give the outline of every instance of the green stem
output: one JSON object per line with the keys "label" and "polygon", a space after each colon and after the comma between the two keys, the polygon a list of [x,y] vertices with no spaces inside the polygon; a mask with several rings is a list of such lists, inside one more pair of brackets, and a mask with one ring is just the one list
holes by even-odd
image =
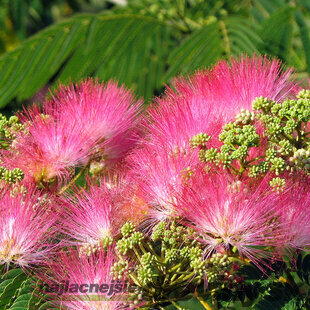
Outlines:
{"label": "green stem", "polygon": [[132,274],[129,274],[129,276],[132,280],[137,286],[142,287],[140,283],[136,277]]}
{"label": "green stem", "polygon": [[218,23],[221,29],[223,37],[224,47],[225,52],[227,57],[229,57],[231,55],[230,44],[227,29],[225,24],[221,19]]}
{"label": "green stem", "polygon": [[239,174],[239,170],[234,167],[231,165],[230,164],[228,168],[230,169],[230,167],[233,171],[234,172],[236,173],[234,174]]}
{"label": "green stem", "polygon": [[296,129],[298,137],[297,138],[297,142],[301,143],[302,138],[303,138],[300,130],[301,128],[301,124],[298,124]]}
{"label": "green stem", "polygon": [[[158,261],[162,261],[161,257],[157,255],[157,254],[152,245],[151,246],[151,242],[144,244],[149,248],[149,252],[150,252],[155,256]],[[144,249],[144,251],[148,252],[147,251],[147,250]],[[143,247],[142,243],[141,246]]]}
{"label": "green stem", "polygon": [[286,139],[297,148],[298,148],[298,144],[296,140],[291,136],[287,134],[283,133],[279,134]]}
{"label": "green stem", "polygon": [[171,283],[173,285],[178,284],[187,280],[194,276],[196,273],[197,272],[193,271],[188,274],[187,275],[185,274],[179,277],[175,282]]}
{"label": "green stem", "polygon": [[239,162],[240,168],[239,172],[242,176],[243,171],[244,173],[245,168],[244,167],[244,163],[243,159],[239,159]]}
{"label": "green stem", "polygon": [[62,194],[74,184],[85,171],[88,168],[89,164],[88,164],[84,166],[80,171],[66,186],[62,187],[58,193],[60,195]]}
{"label": "green stem", "polygon": [[143,254],[147,253],[147,252],[143,246],[142,243],[140,243],[138,244],[140,249],[143,253]]}
{"label": "green stem", "polygon": [[170,281],[173,282],[178,275],[177,273],[174,273],[173,276],[172,276]]}
{"label": "green stem", "polygon": [[172,305],[177,309],[182,310],[183,308],[178,305],[177,304],[175,301],[171,301]]}
{"label": "green stem", "polygon": [[143,286],[140,282],[136,277],[136,276],[131,273],[130,272],[129,276],[134,283],[139,287],[143,289],[144,291],[148,291],[152,296],[155,292],[155,290],[147,287],[148,286]]}
{"label": "green stem", "polygon": [[174,271],[180,267],[182,266],[183,262],[182,260],[182,262],[169,269],[168,272],[170,273]]}
{"label": "green stem", "polygon": [[244,258],[242,258],[238,255],[240,254],[234,254],[236,255],[230,254],[228,258],[229,260],[229,261],[233,262],[234,261],[247,265],[251,265],[251,261]]}
{"label": "green stem", "polygon": [[201,297],[197,291],[196,291],[194,295],[197,299],[202,305],[205,309],[209,310],[213,310],[212,309],[209,305],[202,297],[202,295]]}
{"label": "green stem", "polygon": [[218,304],[216,299],[215,296],[214,292],[212,292],[211,295],[212,303],[214,310],[218,310]]}
{"label": "green stem", "polygon": [[136,248],[134,247],[133,246],[133,250],[140,263],[141,263],[141,257]]}
{"label": "green stem", "polygon": [[251,160],[246,162],[246,165],[248,165],[248,164],[263,158],[265,158],[265,156],[259,156]]}

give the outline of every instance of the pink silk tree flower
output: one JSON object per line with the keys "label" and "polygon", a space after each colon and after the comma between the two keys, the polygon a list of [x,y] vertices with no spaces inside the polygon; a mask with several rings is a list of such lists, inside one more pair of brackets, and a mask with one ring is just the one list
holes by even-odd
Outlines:
{"label": "pink silk tree flower", "polygon": [[28,188],[27,193],[13,193],[8,190],[0,199],[0,263],[8,265],[13,264],[23,267],[33,266],[44,264],[46,257],[50,252],[55,250],[56,244],[53,245],[53,238],[55,231],[55,224],[59,217],[58,212],[52,208],[51,204],[48,197],[44,197],[34,189]]}
{"label": "pink silk tree flower", "polygon": [[214,147],[219,145],[217,138],[224,124],[223,120],[220,114],[216,115],[204,97],[197,94],[197,96],[185,97],[180,96],[177,99],[169,96],[169,90],[167,95],[156,100],[155,104],[148,110],[148,117],[145,121],[145,129],[147,133],[147,139],[151,140],[151,143],[170,147],[173,151],[188,148],[190,140],[196,135],[202,133],[206,133],[210,136],[210,140],[206,142],[208,147]]}
{"label": "pink silk tree flower", "polygon": [[50,260],[47,270],[39,276],[44,283],[43,288],[51,304],[62,309],[71,310],[94,310],[103,309],[116,310],[122,308],[125,294],[124,289],[126,284],[121,281],[116,282],[111,275],[111,268],[115,261],[114,257],[111,250],[97,252],[96,255],[86,256],[80,256],[79,251],[72,248],[65,252],[61,251],[55,258]]}
{"label": "pink silk tree flower", "polygon": [[26,129],[18,135],[15,142],[9,150],[2,151],[3,162],[5,166],[21,168],[25,175],[25,179],[30,181],[33,180],[37,183],[48,183],[57,181],[61,182],[69,178],[70,173],[70,169],[76,166],[85,164],[90,156],[90,149],[93,145],[86,140],[82,138],[83,128],[76,122],[74,123],[59,115],[58,120],[53,116],[46,114],[42,114],[37,108],[33,108],[22,117],[22,120],[25,125]]}
{"label": "pink silk tree flower", "polygon": [[309,181],[309,177],[299,174],[294,176],[288,174],[283,176],[286,181],[283,190],[279,192],[279,199],[280,203],[277,210],[278,220],[283,227],[284,227],[286,239],[283,246],[284,250],[289,250],[289,251],[298,249],[300,250],[309,249],[310,245],[310,196],[308,188]]}
{"label": "pink silk tree flower", "polygon": [[147,209],[145,205],[134,196],[137,191],[137,186],[129,179],[119,174],[117,177],[114,173],[113,177],[109,176],[100,179],[100,185],[88,182],[87,189],[79,188],[74,190],[73,195],[62,198],[63,204],[60,209],[65,209],[64,215],[59,222],[59,229],[66,234],[68,243],[79,246],[81,250],[87,254],[101,249],[110,244],[115,236],[120,233],[121,228],[127,221],[136,222],[143,216]]}
{"label": "pink silk tree flower", "polygon": [[226,61],[220,61],[209,70],[199,71],[187,79],[183,78],[178,78],[175,83],[176,93],[169,91],[169,96],[173,98],[176,102],[179,97],[185,98],[200,97],[204,98],[205,104],[211,105],[216,114],[222,114],[226,121],[230,121],[242,109],[251,110],[252,106],[252,101],[257,97],[263,96],[273,100],[280,101],[288,97],[295,96],[299,89],[296,83],[292,78],[292,69],[285,70],[279,60],[270,60],[266,57],[259,56],[247,57],[242,56],[238,59],[231,58],[231,65]]}
{"label": "pink silk tree flower", "polygon": [[214,251],[238,251],[239,255],[245,257],[250,260],[259,267],[264,264],[263,259],[274,255],[268,250],[264,250],[268,247],[281,247],[285,238],[283,234],[281,225],[275,220],[277,216],[276,212],[278,205],[278,200],[277,195],[271,188],[268,182],[262,180],[261,184],[255,187],[248,187],[239,181],[224,173],[218,175],[201,173],[196,175],[191,181],[191,184],[184,189],[183,195],[178,203],[178,207],[184,218],[202,236],[200,241],[206,245],[205,249],[207,256]]}
{"label": "pink silk tree flower", "polygon": [[88,254],[103,248],[111,243],[113,238],[119,234],[123,225],[128,221],[138,225],[143,218],[147,216],[149,208],[140,194],[140,190],[134,179],[121,173],[111,173],[100,179],[98,185],[98,180],[92,183],[89,180],[85,189],[76,187],[72,194],[62,198],[60,208],[65,210],[63,215],[59,222],[59,228],[66,236],[66,242],[80,247],[81,252]]}
{"label": "pink silk tree flower", "polygon": [[231,59],[231,65],[226,61],[219,61],[211,70],[200,71],[187,78],[176,78],[174,90],[168,88],[163,96],[155,100],[154,104],[148,111],[148,115],[144,121],[144,128],[147,134],[146,138],[150,143],[162,145],[173,150],[188,148],[190,139],[201,133],[210,135],[206,143],[208,148],[221,146],[217,138],[224,124],[232,120],[242,109],[251,110],[253,100],[261,96],[280,101],[287,97],[294,96],[299,89],[295,82],[291,80],[292,70],[283,70],[281,63],[276,60],[271,61],[261,56],[255,56],[251,58],[245,56],[238,59]]}
{"label": "pink silk tree flower", "polygon": [[202,163],[199,158],[199,148],[192,147],[191,140],[195,135],[207,133],[205,144],[208,147],[219,147],[222,143],[217,140],[218,136],[224,124],[220,116],[213,115],[210,106],[206,105],[204,99],[199,97],[188,100],[185,97],[175,101],[165,97],[157,100],[157,106],[155,105],[148,111],[148,115],[144,120],[143,127],[146,133],[129,159],[132,165],[132,172],[136,175],[136,179],[139,184],[144,200],[150,205],[149,218],[147,222],[152,225],[159,221],[177,216],[178,213],[175,207],[175,194],[180,192],[188,178],[196,169],[202,169]]}
{"label": "pink silk tree flower", "polygon": [[[176,196],[182,192],[185,183],[187,183],[193,171],[197,166],[197,154],[182,152],[175,152],[174,154],[159,145],[145,144],[142,148],[136,151],[130,158],[133,166],[132,171],[134,178],[140,189],[143,198],[150,208],[146,217],[146,222],[150,227],[154,225],[159,221],[169,219],[178,216],[178,211],[175,206],[176,200]],[[198,169],[202,169],[200,165]]]}
{"label": "pink silk tree flower", "polygon": [[112,191],[105,184],[101,184],[101,186],[91,185],[88,191],[82,188],[75,189],[73,196],[68,196],[63,199],[63,204],[62,208],[66,209],[65,214],[59,223],[59,229],[61,230],[67,235],[69,244],[73,244],[81,247],[81,249],[88,254],[104,247],[110,243],[112,237],[114,237],[117,231],[116,224],[115,226],[117,215],[117,199]]}
{"label": "pink silk tree flower", "polygon": [[126,153],[135,143],[137,139],[136,130],[138,115],[141,105],[140,101],[136,102],[131,92],[126,90],[122,87],[118,87],[116,83],[99,84],[90,80],[67,87],[62,86],[58,92],[50,99],[46,101],[41,109],[34,107],[19,116],[26,129],[20,133],[10,149],[2,151],[3,163],[8,167],[17,167],[23,170],[27,179],[31,179],[40,184],[57,183],[64,183],[70,178],[70,174],[75,167],[81,167],[96,159],[104,162],[105,167],[110,166],[122,159]]}
{"label": "pink silk tree flower", "polygon": [[92,142],[93,146],[92,152],[95,157],[101,157],[106,165],[111,165],[121,159],[135,143],[137,136],[137,126],[142,105],[142,101],[135,100],[132,92],[114,82],[109,82],[100,84],[96,81],[89,79],[77,84],[66,87],[62,85],[58,91],[50,100],[46,102],[46,110],[57,115],[59,113],[64,115],[74,123],[78,123],[83,129],[82,139]]}

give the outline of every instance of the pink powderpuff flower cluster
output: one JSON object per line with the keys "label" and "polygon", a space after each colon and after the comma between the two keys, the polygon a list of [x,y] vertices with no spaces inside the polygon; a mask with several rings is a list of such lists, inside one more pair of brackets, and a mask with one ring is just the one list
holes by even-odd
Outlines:
{"label": "pink powderpuff flower cluster", "polygon": [[[247,57],[237,59],[231,59],[231,64],[221,61],[209,70],[199,72],[188,78],[177,78],[175,82],[175,90],[168,88],[164,96],[156,99],[143,122],[145,136],[139,144],[139,149],[129,158],[132,164],[146,201],[152,206],[150,213],[153,221],[166,218],[170,214],[177,214],[172,206],[176,196],[181,194],[185,173],[191,174],[195,171],[203,170],[199,158],[198,149],[193,149],[190,144],[191,137],[201,133],[208,133],[211,138],[205,142],[208,148],[213,147],[219,149],[222,144],[217,138],[225,123],[233,118],[242,108],[250,109],[253,100],[259,96],[265,96],[269,98],[278,100],[295,94],[299,87],[291,79],[292,70],[283,70],[280,62],[276,60],[271,61],[264,57],[259,56],[251,58]],[[256,157],[256,153],[250,156]]]}
{"label": "pink powderpuff flower cluster", "polygon": [[39,183],[55,182],[55,178],[61,183],[69,179],[71,169],[77,166],[82,166],[94,159],[102,160],[105,166],[109,167],[123,158],[127,151],[134,145],[136,138],[136,125],[142,101],[136,101],[130,91],[123,88],[112,82],[101,84],[87,79],[85,82],[67,87],[61,86],[58,92],[46,101],[42,109],[34,107],[19,117],[26,128],[19,135],[10,150],[1,152],[5,166],[21,168],[29,179]]}
{"label": "pink powderpuff flower cluster", "polygon": [[199,71],[195,74],[187,79],[183,78],[176,79],[175,85],[176,91],[168,90],[168,95],[172,100],[177,101],[179,97],[193,98],[202,97],[206,105],[211,105],[214,118],[218,115],[223,115],[225,122],[230,121],[242,109],[251,110],[252,102],[255,98],[261,96],[269,98],[273,100],[280,101],[293,96],[298,92],[299,88],[296,83],[292,78],[292,69],[285,70],[279,60],[269,60],[267,57],[259,56],[250,57],[247,56],[238,58],[231,58],[230,63],[226,61],[220,61],[209,70],[203,71]]}
{"label": "pink powderpuff flower cluster", "polygon": [[117,287],[110,273],[112,265],[115,261],[115,257],[109,248],[107,252],[103,251],[96,252],[96,255],[86,256],[80,256],[78,250],[71,248],[67,251],[63,251],[58,253],[56,260],[50,261],[45,273],[39,275],[44,284],[43,287],[47,294],[49,301],[53,306],[68,310],[93,310],[102,309],[117,310],[123,308],[123,302],[121,298],[124,297],[122,282],[118,285],[122,287]]}
{"label": "pink powderpuff flower cluster", "polygon": [[10,150],[2,152],[3,160],[4,164],[9,167],[17,167],[23,170],[26,176],[26,180],[30,182],[33,181],[38,184],[51,182],[57,179],[60,183],[70,177],[70,169],[76,166],[85,164],[89,158],[91,146],[87,140],[82,138],[83,129],[78,123],[72,122],[68,118],[61,115],[57,119],[52,115],[46,114],[34,107],[31,111],[26,113],[21,119],[26,129],[18,135],[16,141]]}
{"label": "pink powderpuff flower cluster", "polygon": [[131,188],[124,177],[115,180],[104,178],[100,179],[100,184],[93,184],[88,180],[88,189],[79,188],[75,188],[73,195],[68,195],[60,200],[60,208],[64,209],[63,215],[59,222],[59,229],[63,231],[70,239],[70,243],[79,246],[83,245],[93,247],[100,248],[101,244],[105,240],[115,237],[120,231],[121,226],[127,221],[124,217],[122,221],[122,212],[125,211],[123,206],[127,203],[126,213],[130,213],[130,208],[134,208],[130,203],[130,196]]}
{"label": "pink powderpuff flower cluster", "polygon": [[44,196],[34,188],[28,187],[27,193],[18,193],[13,196],[8,189],[1,195],[0,202],[0,263],[8,265],[14,264],[24,268],[32,265],[37,266],[45,263],[47,255],[55,251],[57,245],[52,243],[56,232],[55,225],[60,216],[59,212],[55,210],[51,201],[52,197]]}
{"label": "pink powderpuff flower cluster", "polygon": [[[249,260],[262,269],[269,266],[270,259],[281,259],[287,252],[310,247],[310,197],[307,191],[308,178],[298,174],[294,183],[289,173],[285,174],[286,188],[278,193],[270,187],[271,174],[255,181],[248,178],[240,179],[226,170],[215,166],[211,170],[199,160],[199,150],[192,147],[190,139],[199,133],[207,133],[211,136],[204,141],[208,147],[220,148],[222,144],[217,138],[224,124],[231,120],[242,108],[249,109],[253,100],[260,95],[277,100],[294,95],[299,88],[291,78],[292,70],[283,70],[279,61],[259,57],[232,59],[231,64],[220,62],[209,70],[199,72],[188,78],[178,78],[175,82],[175,90],[168,89],[162,98],[157,98],[143,119],[139,114],[142,102],[136,100],[130,92],[112,82],[101,84],[89,80],[67,87],[61,86],[59,91],[46,102],[42,108],[34,107],[19,116],[24,127],[8,150],[2,150],[1,159],[4,165],[11,168],[19,167],[25,172],[28,190],[27,194],[10,195],[9,191],[2,196],[0,206],[0,263],[8,265],[12,263],[22,267],[40,266],[46,259],[44,271],[38,277],[49,285],[60,285],[67,280],[78,285],[112,283],[111,268],[117,259],[112,241],[119,237],[122,224],[130,220],[147,231],[159,222],[174,219],[186,226],[191,227],[199,236],[198,242],[202,243],[206,259],[217,252],[233,253]],[[70,299],[50,292],[49,297],[53,305],[67,309],[121,309],[121,302],[106,298],[106,294],[94,294],[101,300],[94,300],[93,294],[76,292]],[[88,167],[95,162],[102,171],[86,177],[85,188],[75,187],[64,195],[61,190],[54,196],[46,191],[46,184],[53,183],[59,188],[71,178],[76,167]],[[42,192],[38,192],[33,183],[43,186]],[[59,244],[59,238],[65,238]]]}
{"label": "pink powderpuff flower cluster", "polygon": [[[180,149],[187,149],[189,146],[189,140],[195,135],[201,132],[210,132],[210,135],[215,136],[219,134],[221,129],[224,124],[221,114],[215,115],[214,111],[207,98],[198,93],[194,96],[188,97],[170,93],[172,92],[168,88],[166,96],[157,99],[148,112],[148,117],[145,123],[145,130],[147,134],[147,138],[150,139],[152,144],[157,144],[161,146],[168,147],[173,151]],[[219,143],[213,139],[207,143],[211,147]]]}
{"label": "pink powderpuff flower cluster", "polygon": [[68,87],[61,87],[59,91],[53,97],[47,107],[49,109],[55,109],[55,112],[63,114],[73,122],[79,124],[83,129],[83,138],[93,144],[92,152],[95,156],[97,151],[105,161],[105,165],[111,165],[122,158],[134,144],[136,138],[136,127],[138,123],[138,115],[140,112],[142,101],[136,101],[132,93],[121,86],[120,88],[116,82],[108,82],[105,84],[100,84],[90,79],[77,85],[73,85]]}
{"label": "pink powderpuff flower cluster", "polygon": [[197,161],[197,154],[185,154],[181,152],[171,153],[163,147],[151,145],[143,145],[143,148],[138,149],[131,157],[134,168],[132,172],[137,183],[141,191],[140,194],[150,207],[146,219],[147,226],[151,227],[158,222],[164,220],[175,217],[179,214],[175,208],[175,203],[176,195],[181,192],[189,177],[192,172],[191,167],[194,167],[199,164]]}
{"label": "pink powderpuff flower cluster", "polygon": [[115,204],[115,199],[109,189],[104,185],[99,186],[91,185],[88,191],[82,188],[75,190],[74,196],[68,196],[67,198],[63,198],[61,206],[65,209],[63,218],[59,221],[59,226],[69,238],[70,243],[80,246],[85,245],[96,246],[100,247],[101,242],[107,238],[110,238],[116,234],[115,223],[117,211],[117,207]]}
{"label": "pink powderpuff flower cluster", "polygon": [[309,178],[310,177],[300,174],[292,180],[292,176],[286,175],[286,188],[278,194],[277,213],[277,218],[283,228],[286,239],[282,243],[285,250],[289,252],[293,249],[297,249],[301,250],[305,249],[309,249],[310,245],[310,196],[308,188]]}
{"label": "pink powderpuff flower cluster", "polygon": [[279,198],[276,192],[273,191],[265,179],[255,186],[249,187],[236,180],[226,173],[218,174],[207,174],[202,172],[195,175],[191,180],[190,186],[186,187],[178,203],[179,212],[182,216],[190,221],[192,227],[201,234],[202,238],[200,241],[206,245],[205,250],[207,256],[215,251],[224,252],[234,251],[238,250],[239,255],[246,257],[256,264],[262,264],[264,258],[268,258],[270,254],[270,249],[266,250],[261,250],[268,247],[276,247],[283,244],[286,236],[283,230],[283,225],[274,219],[279,211]]}

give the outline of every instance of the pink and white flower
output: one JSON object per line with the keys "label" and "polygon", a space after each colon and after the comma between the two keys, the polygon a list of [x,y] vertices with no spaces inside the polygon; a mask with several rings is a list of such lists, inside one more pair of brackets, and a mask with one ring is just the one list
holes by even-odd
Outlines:
{"label": "pink and white flower", "polygon": [[110,248],[107,252],[103,251],[90,256],[80,256],[78,250],[70,249],[66,252],[60,252],[55,259],[50,261],[47,271],[39,277],[46,283],[44,287],[49,298],[51,304],[62,309],[73,310],[117,310],[123,308],[123,302],[121,298],[124,297],[123,289],[125,283],[114,281],[111,275],[111,268],[115,260]]}
{"label": "pink and white flower", "polygon": [[55,231],[55,224],[59,217],[59,214],[51,205],[48,198],[42,196],[34,189],[28,188],[27,194],[15,194],[12,198],[12,194],[8,191],[0,198],[0,263],[8,265],[12,263],[22,267],[26,267],[40,265],[44,263],[47,255],[57,247],[53,242],[53,238]]}
{"label": "pink and white flower", "polygon": [[178,203],[178,207],[183,214],[184,218],[189,221],[195,230],[202,235],[201,242],[205,244],[206,250],[206,254],[216,251],[237,251],[240,255],[249,259],[255,264],[259,266],[263,263],[263,259],[268,257],[273,254],[269,247],[277,248],[282,246],[285,239],[282,226],[277,222],[277,209],[279,206],[279,200],[276,194],[264,179],[257,187],[249,187],[224,173],[218,175],[201,173],[195,176],[192,180],[191,186],[186,187],[181,198]]}
{"label": "pink and white flower", "polygon": [[20,133],[10,149],[2,151],[3,162],[7,167],[20,168],[25,173],[26,179],[33,180],[37,183],[62,183],[70,178],[70,174],[75,167],[84,166],[94,159],[103,161],[105,167],[109,167],[123,158],[128,150],[135,144],[137,138],[136,134],[137,116],[142,102],[136,102],[132,94],[122,87],[118,87],[116,83],[99,84],[88,79],[80,84],[61,88],[51,99],[46,101],[42,109],[34,107],[19,116],[26,129]]}
{"label": "pink and white flower", "polygon": [[251,110],[253,100],[257,97],[263,96],[273,100],[280,101],[289,97],[296,95],[299,89],[292,77],[292,69],[285,70],[279,60],[270,60],[266,57],[259,56],[249,57],[242,56],[238,59],[233,57],[230,64],[226,61],[220,61],[209,70],[199,71],[195,74],[187,79],[183,78],[178,78],[175,83],[176,93],[169,91],[169,96],[177,101],[179,97],[191,98],[202,97],[207,105],[211,105],[215,115],[222,114],[226,121],[230,121],[242,109]]}

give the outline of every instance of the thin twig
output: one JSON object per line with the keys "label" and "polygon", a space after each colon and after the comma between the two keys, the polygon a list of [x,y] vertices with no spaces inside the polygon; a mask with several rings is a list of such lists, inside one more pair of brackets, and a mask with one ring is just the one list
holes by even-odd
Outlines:
{"label": "thin twig", "polygon": [[75,177],[65,186],[61,188],[58,194],[60,195],[62,194],[74,184],[75,184],[75,183],[88,167],[88,163],[87,165],[85,165]]}

